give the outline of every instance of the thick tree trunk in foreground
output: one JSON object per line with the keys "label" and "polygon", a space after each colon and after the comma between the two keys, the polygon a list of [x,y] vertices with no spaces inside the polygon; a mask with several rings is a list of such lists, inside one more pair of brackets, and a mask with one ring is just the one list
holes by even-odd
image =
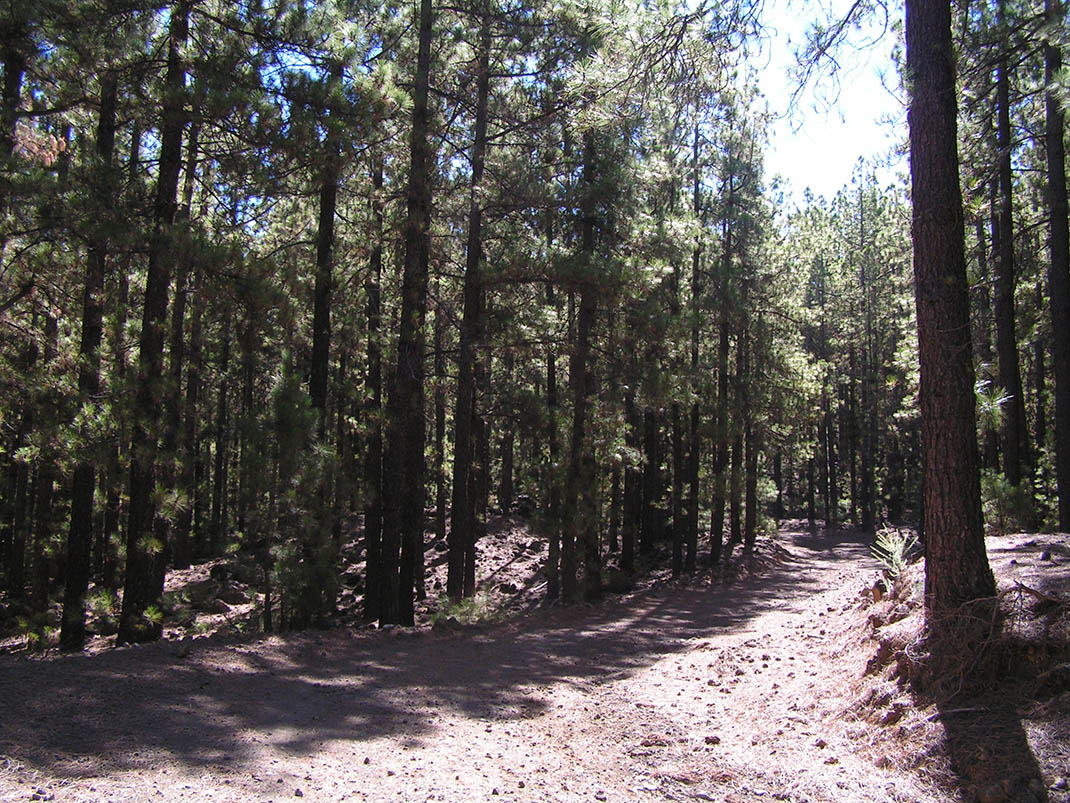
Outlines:
{"label": "thick tree trunk in foreground", "polygon": [[[1046,113],[1046,146],[1049,219],[1049,240],[1050,260],[1048,277],[1052,319],[1053,367],[1055,378],[1055,444],[1059,529],[1064,532],[1070,531],[1070,230],[1067,193],[1064,138],[1065,129],[1064,114],[1056,93],[1055,80],[1062,67],[1061,52],[1049,42],[1045,47]],[[1049,24],[1054,31],[1063,24],[1062,3],[1058,0],[1046,0],[1045,9]]]}
{"label": "thick tree trunk in foreground", "polygon": [[964,604],[994,595],[995,587],[985,549],[979,485],[979,465],[975,424],[974,376],[971,351],[962,205],[958,171],[955,66],[951,40],[949,0],[908,0],[906,11],[907,70],[913,91],[909,114],[913,217],[914,270],[921,376],[920,399],[924,476],[924,517],[926,556],[926,608],[928,621],[937,642],[959,627]]}

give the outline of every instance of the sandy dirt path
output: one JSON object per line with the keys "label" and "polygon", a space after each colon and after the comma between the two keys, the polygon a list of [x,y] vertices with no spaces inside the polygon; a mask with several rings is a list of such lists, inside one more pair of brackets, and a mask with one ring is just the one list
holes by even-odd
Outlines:
{"label": "sandy dirt path", "polygon": [[849,704],[825,625],[855,608],[860,590],[877,575],[859,535],[781,532],[774,560],[759,573],[729,583],[670,585],[597,606],[550,610],[502,624],[451,631],[331,631],[223,642],[199,641],[185,658],[168,643],[44,661],[0,655],[0,800],[119,801],[444,800],[602,801],[683,800],[922,800],[930,797],[909,778],[878,770],[853,756],[850,730],[835,723],[835,712]]}

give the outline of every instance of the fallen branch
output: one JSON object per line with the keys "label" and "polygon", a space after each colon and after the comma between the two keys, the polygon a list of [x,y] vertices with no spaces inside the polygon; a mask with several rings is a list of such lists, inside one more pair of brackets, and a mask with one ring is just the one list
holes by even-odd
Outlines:
{"label": "fallen branch", "polygon": [[1024,592],[1043,602],[1058,606],[1066,606],[1069,601],[1045,593],[1031,587],[1025,585],[1018,580],[1013,588],[1019,592]]}

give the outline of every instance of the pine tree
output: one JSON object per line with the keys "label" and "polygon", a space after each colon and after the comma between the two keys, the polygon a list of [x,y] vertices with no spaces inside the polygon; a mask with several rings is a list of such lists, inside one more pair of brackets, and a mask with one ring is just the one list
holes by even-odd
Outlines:
{"label": "pine tree", "polygon": [[163,575],[156,565],[166,557],[166,544],[155,542],[150,534],[155,512],[154,502],[157,443],[152,422],[159,406],[163,364],[164,328],[172,275],[171,230],[175,220],[182,140],[185,123],[185,69],[181,55],[188,33],[190,5],[182,1],[172,8],[168,37],[169,43],[160,135],[160,163],[156,189],[139,357],[139,367],[134,414],[130,487],[130,504],[126,535],[127,563],[122,612],[118,637],[120,643],[159,638],[161,631],[159,622],[144,618],[147,610],[161,595]]}
{"label": "pine tree", "polygon": [[[955,78],[950,32],[950,4],[944,0],[909,0],[906,9],[907,70],[911,80],[910,129],[914,259],[921,382],[921,404],[924,469],[926,570],[926,612],[938,646],[963,623],[961,617],[970,615],[963,606],[994,595],[994,582],[985,551],[978,473],[979,464],[975,431],[974,382],[969,333],[962,205],[958,173]],[[960,644],[946,643],[951,650]]]}

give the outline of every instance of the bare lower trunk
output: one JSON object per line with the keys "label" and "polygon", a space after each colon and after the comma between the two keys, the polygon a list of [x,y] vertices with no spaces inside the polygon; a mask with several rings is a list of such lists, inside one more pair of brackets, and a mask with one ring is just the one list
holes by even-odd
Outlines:
{"label": "bare lower trunk", "polygon": [[920,397],[924,474],[924,515],[926,558],[926,607],[929,624],[937,638],[954,631],[967,603],[994,595],[995,587],[985,551],[975,421],[974,377],[970,341],[962,205],[959,182],[955,77],[949,0],[908,0],[906,11],[907,68],[912,90],[909,115],[913,212],[914,271],[921,373]]}

